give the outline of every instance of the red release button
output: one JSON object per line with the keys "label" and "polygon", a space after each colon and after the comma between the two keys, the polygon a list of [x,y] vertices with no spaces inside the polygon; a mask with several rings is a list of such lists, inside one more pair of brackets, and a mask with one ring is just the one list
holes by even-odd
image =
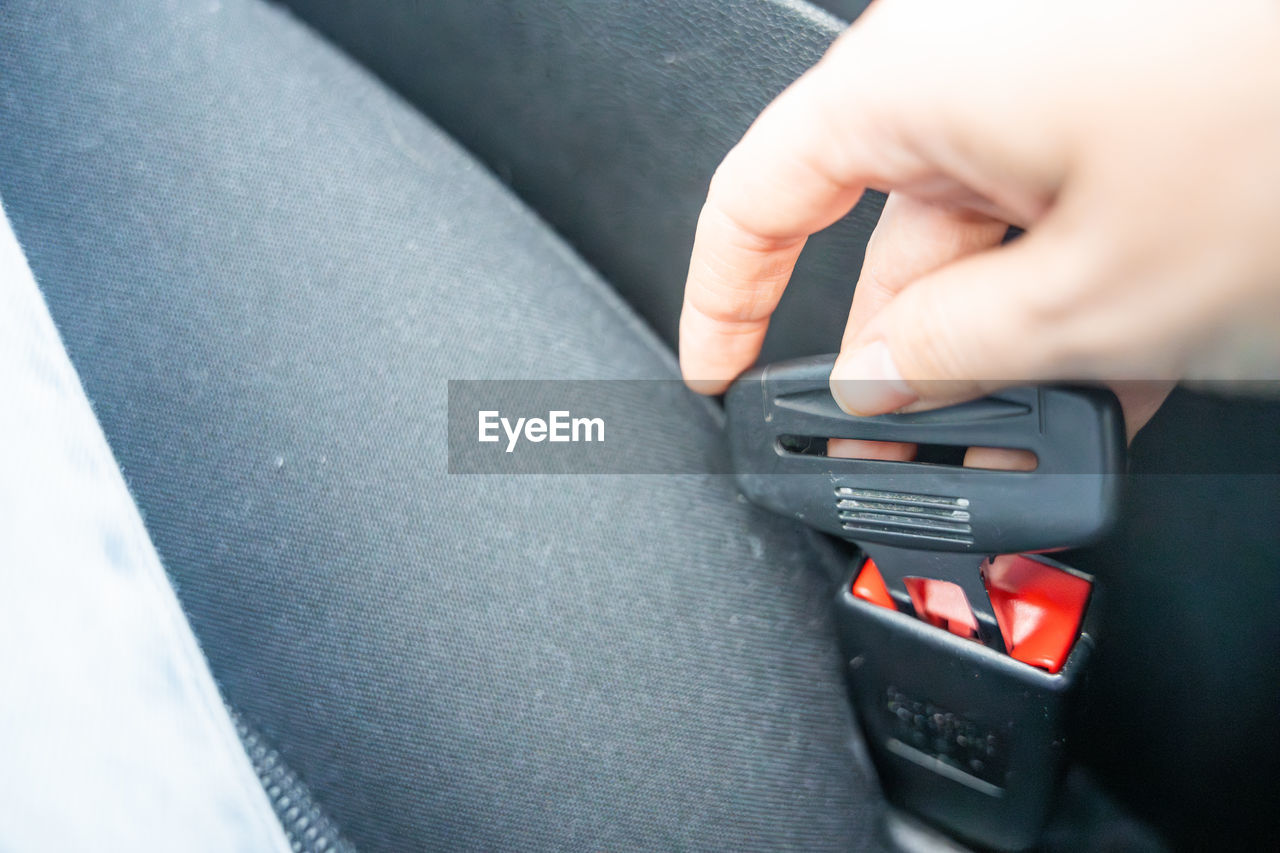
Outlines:
{"label": "red release button", "polygon": [[[1075,641],[1091,589],[1089,580],[1021,555],[1006,555],[984,565],[987,588],[997,622],[1011,657],[1056,674],[1064,664]],[[970,637],[976,632],[976,621],[960,588],[949,582],[910,577],[905,583],[918,617],[961,636]],[[853,585],[854,596],[878,606],[897,609],[874,562],[867,558]]]}
{"label": "red release button", "polygon": [[999,627],[1012,657],[1055,674],[1062,668],[1078,634],[1081,620],[1091,591],[1091,583],[1082,577],[1054,568],[1022,555],[999,556],[985,567],[988,592]]}
{"label": "red release button", "polygon": [[853,584],[852,591],[855,597],[879,606],[890,609],[897,609],[878,568],[872,560],[867,558]]}

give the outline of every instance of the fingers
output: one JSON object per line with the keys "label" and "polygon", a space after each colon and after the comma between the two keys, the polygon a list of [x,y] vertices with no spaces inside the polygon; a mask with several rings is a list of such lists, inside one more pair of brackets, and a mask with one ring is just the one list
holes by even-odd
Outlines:
{"label": "fingers", "polygon": [[[902,290],[919,277],[956,259],[999,243],[1007,229],[1006,225],[989,217],[960,208],[921,200],[899,193],[891,193],[867,247],[844,336],[847,343],[855,340],[863,327]],[[867,458],[905,461],[914,458],[916,448],[910,444],[832,439],[828,445],[828,455],[849,458]]]}
{"label": "fingers", "polygon": [[981,47],[1019,7],[1011,3],[989,10],[987,19],[948,2],[929,3],[927,19],[917,3],[879,4],[841,37],[820,63],[794,83],[763,112],[715,172],[695,235],[680,325],[680,357],[683,376],[695,390],[717,394],[756,359],[772,316],[808,235],[834,223],[852,207],[867,186],[899,190],[940,203],[1000,212],[1002,220],[1027,225],[1046,212],[1061,181],[1067,139],[1054,112],[1034,98],[1008,97],[1008,68],[1034,69],[1035,40],[1000,38],[997,51]]}
{"label": "fingers", "polygon": [[902,193],[891,193],[869,242],[855,292],[843,340],[845,345],[851,345],[868,322],[900,292],[917,279],[951,262],[999,244],[1009,228],[1004,222],[965,208],[922,200]]}
{"label": "fingers", "polygon": [[[837,402],[852,413],[873,414],[890,411],[914,401],[918,396],[910,387],[892,379],[898,370],[893,363],[883,363],[889,353],[882,347],[873,350],[873,357],[881,362],[862,367],[854,360],[851,367],[863,373],[850,376],[850,357],[856,359],[865,328],[883,311],[894,305],[901,294],[921,278],[938,271],[953,262],[998,245],[1008,228],[998,220],[953,206],[919,200],[900,193],[892,193],[868,246],[847,324],[842,351],[832,374],[832,390]],[[865,412],[849,408],[858,405],[867,406]]]}
{"label": "fingers", "polygon": [[776,307],[804,243],[804,235],[790,240],[766,240],[744,230],[709,199],[699,220],[679,328],[679,350],[682,372],[691,389],[709,394],[721,393],[730,381],[753,363],[761,348],[770,317]]}
{"label": "fingers", "polygon": [[1072,276],[1082,275],[1073,262],[1068,240],[1045,222],[1037,233],[1010,244],[974,254],[928,273],[895,295],[847,341],[832,371],[832,392],[841,407],[853,414],[878,414],[920,404],[939,404],[972,398],[1004,386],[1049,379],[1066,367],[1068,347],[1056,318],[1056,294],[1069,288]]}
{"label": "fingers", "polygon": [[683,375],[695,390],[717,394],[757,357],[771,316],[789,280],[807,236],[833,223],[850,209],[863,192],[862,181],[836,178],[834,165],[842,143],[827,128],[826,113],[833,108],[823,92],[822,69],[820,65],[801,78],[765,110],[717,170],[697,226],[681,315],[679,352]]}
{"label": "fingers", "polygon": [[[1150,420],[1176,384],[1171,378],[1114,381],[1110,366],[1121,363],[1110,336],[1095,333],[1108,327],[1110,310],[1084,295],[1104,291],[1116,272],[1089,262],[1086,241],[1064,220],[1045,219],[1037,231],[1011,244],[983,250],[978,247],[995,234],[989,223],[946,222],[946,217],[900,200],[885,208],[893,213],[878,232],[874,253],[869,247],[867,266],[892,263],[897,230],[932,235],[920,255],[942,265],[901,288],[892,275],[860,281],[859,287],[875,281],[853,308],[843,350],[832,371],[832,392],[841,407],[853,414],[868,415],[962,401],[1011,385],[1068,379],[1107,380],[1122,405],[1129,441]],[[1031,471],[1036,465],[1030,454],[999,448],[971,448],[964,463],[969,466]],[[950,227],[955,253],[966,257],[948,263],[943,238]],[[1156,376],[1163,372],[1158,365],[1146,369]]]}
{"label": "fingers", "polygon": [[761,114],[715,172],[696,230],[680,326],[681,371],[691,386],[707,393],[718,393],[757,357],[766,329],[808,236],[836,222],[852,208],[867,185],[890,186],[922,170],[921,158],[903,148],[904,135],[895,131],[895,120],[879,105],[890,99],[898,117],[911,113],[907,102],[920,99],[919,92],[888,92],[884,70],[867,67],[873,62],[849,33],[813,68],[786,90]]}
{"label": "fingers", "polygon": [[1172,380],[1132,380],[1111,383],[1111,387],[1119,400],[1124,413],[1127,439],[1131,442],[1138,431],[1148,423],[1177,384]]}
{"label": "fingers", "polygon": [[[1127,441],[1131,442],[1136,434],[1151,419],[1177,383],[1165,380],[1132,380],[1110,384],[1124,412]],[[965,467],[1029,471],[1036,469],[1038,462],[1036,455],[1031,451],[1009,448],[975,447],[967,449],[964,460]]]}
{"label": "fingers", "polygon": [[1034,471],[1038,464],[1038,459],[1035,453],[1023,449],[973,446],[967,449],[963,463],[965,467],[1001,470],[1024,471]]}
{"label": "fingers", "polygon": [[[1000,220],[951,205],[943,205],[892,192],[870,241],[855,294],[844,338],[844,351],[855,350],[866,326],[916,280],[942,269],[948,264],[998,246],[1008,228]],[[1123,408],[1129,440],[1149,421],[1175,384],[1167,379],[1110,383]],[[973,447],[966,453],[966,466],[1015,470],[1034,470],[1036,462],[1033,454],[1011,449]],[[911,444],[869,448],[865,442],[841,443],[828,451],[829,455],[865,458],[912,459]],[[967,390],[976,393],[1003,384],[999,382],[960,383],[944,379],[935,390],[944,398],[960,399]],[[1039,348],[1037,341],[1053,340],[1037,330],[1028,329],[1019,336],[1025,343],[1013,355],[1019,359],[1025,350]],[[1031,280],[1031,287],[1054,286],[1054,278],[1047,273]],[[909,387],[903,391],[902,405],[907,405],[920,395]],[[1012,363],[1002,373],[1012,377],[1017,373]],[[984,324],[978,340],[988,339]],[[1029,302],[1024,311],[1033,313]],[[1024,282],[1017,286],[1025,290],[1028,285]]]}
{"label": "fingers", "polygon": [[838,438],[829,438],[827,445],[827,456],[837,458],[870,459],[885,461],[911,461],[915,459],[917,447],[914,443]]}

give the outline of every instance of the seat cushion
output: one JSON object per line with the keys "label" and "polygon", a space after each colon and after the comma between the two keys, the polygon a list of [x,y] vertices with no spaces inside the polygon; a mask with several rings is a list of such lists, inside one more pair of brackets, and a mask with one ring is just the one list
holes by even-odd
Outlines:
{"label": "seat cushion", "polygon": [[[845,23],[804,0],[678,0],[672,3],[625,0],[392,0],[356,4],[345,0],[282,0],[288,6],[428,114],[500,176],[598,269],[664,340],[674,347],[693,232],[715,167],[760,111],[823,54]],[[832,352],[839,346],[865,244],[885,198],[870,191],[847,217],[809,239],[764,342],[763,361]],[[840,15],[866,0],[823,0]]]}
{"label": "seat cushion", "polygon": [[[674,360],[605,285],[551,231],[433,125],[283,12],[254,0],[45,3],[15,0],[0,17],[0,195],[217,679],[245,720],[273,743],[360,850],[541,848],[864,849],[880,800],[857,760],[828,608],[830,588],[808,534],[745,506],[726,478],[704,475],[570,476],[526,476],[496,493],[493,477],[449,475],[444,445],[448,378],[673,378]],[[720,452],[718,412],[704,400],[681,395],[662,408],[636,403],[637,455],[685,459],[693,472]]]}

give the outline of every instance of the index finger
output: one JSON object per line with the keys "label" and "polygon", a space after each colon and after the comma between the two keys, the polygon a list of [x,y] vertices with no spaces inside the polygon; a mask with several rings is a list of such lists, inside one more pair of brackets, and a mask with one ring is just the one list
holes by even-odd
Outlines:
{"label": "index finger", "polygon": [[855,204],[864,189],[864,181],[847,167],[847,128],[838,134],[829,117],[837,110],[829,78],[821,62],[793,84],[762,113],[716,171],[697,225],[681,317],[679,350],[682,373],[691,387],[703,393],[719,393],[756,359],[771,316],[785,288],[807,236],[835,222]]}

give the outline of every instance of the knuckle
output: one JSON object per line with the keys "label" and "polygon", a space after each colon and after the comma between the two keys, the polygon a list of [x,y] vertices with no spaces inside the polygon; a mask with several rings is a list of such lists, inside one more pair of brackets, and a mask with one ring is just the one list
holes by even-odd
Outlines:
{"label": "knuckle", "polygon": [[1090,247],[1087,241],[1076,241],[1074,249],[1045,272],[1045,276],[1033,286],[1020,288],[1009,307],[1013,314],[1013,328],[1023,330],[1026,346],[1022,355],[1030,375],[1040,377],[1071,370],[1096,356],[1099,344],[1096,320],[1099,308],[1108,302],[1109,283],[1115,278],[1107,273],[1109,266],[1105,253]]}
{"label": "knuckle", "polygon": [[900,356],[906,363],[899,365],[907,382],[935,379],[958,379],[975,380],[983,377],[966,376],[968,361],[965,357],[965,340],[970,337],[968,333],[961,332],[946,314],[942,300],[918,300],[912,315],[913,320],[906,328],[898,343]]}

